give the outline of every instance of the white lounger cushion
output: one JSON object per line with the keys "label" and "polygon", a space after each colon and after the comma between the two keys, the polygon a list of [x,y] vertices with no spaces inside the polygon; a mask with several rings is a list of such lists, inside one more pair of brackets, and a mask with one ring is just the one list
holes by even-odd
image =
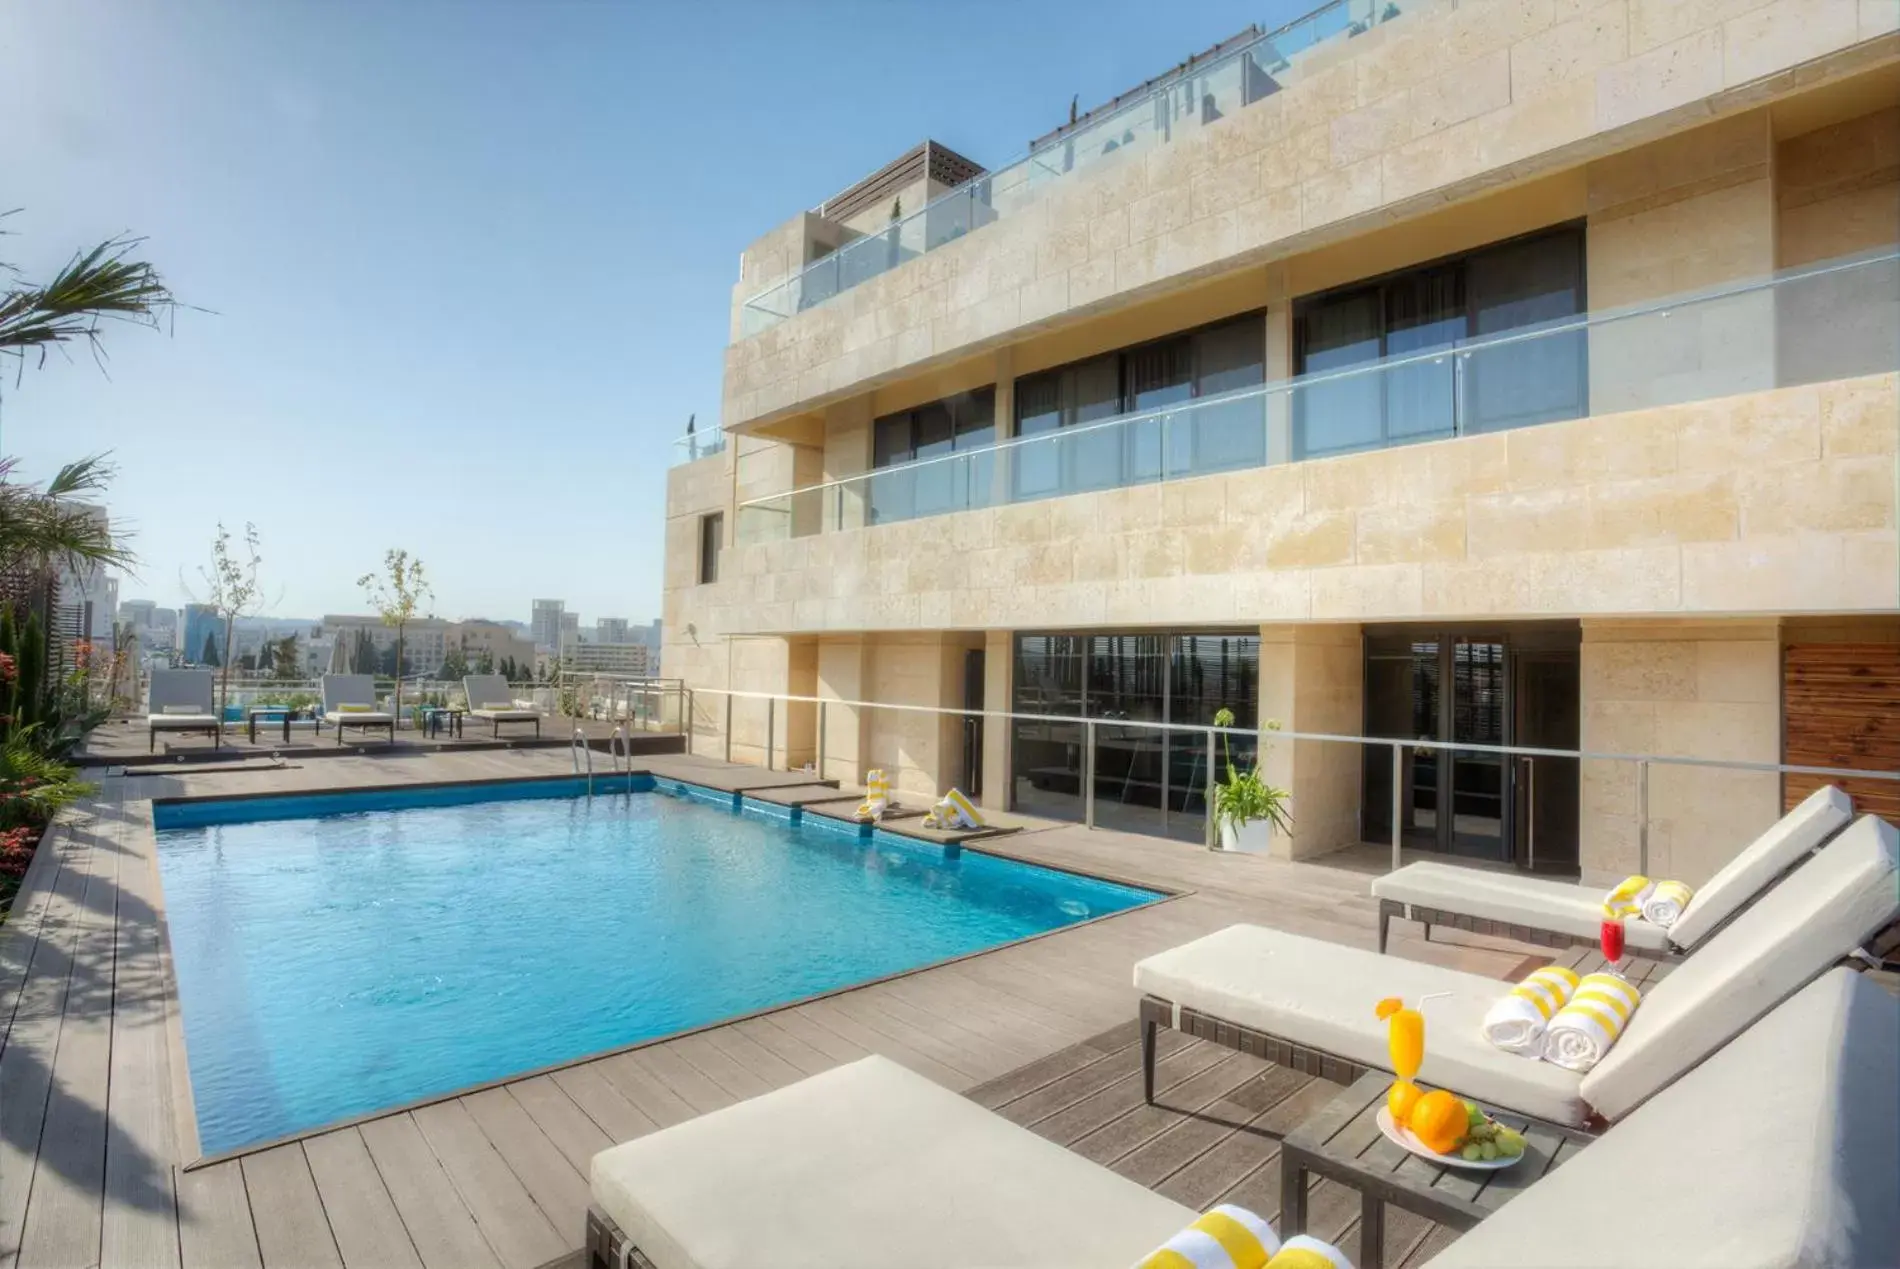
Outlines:
{"label": "white lounger cushion", "polygon": [[[1588,940],[1598,937],[1602,920],[1604,888],[1436,862],[1415,862],[1374,880],[1370,890],[1376,898],[1426,906],[1475,917],[1564,933]],[[1671,950],[1670,934],[1659,926],[1635,920],[1625,922],[1626,942],[1631,947],[1659,951]]]}
{"label": "white lounger cushion", "polygon": [[1608,1120],[1618,1120],[1897,919],[1900,913],[1900,836],[1885,820],[1865,815],[1723,929],[1659,983],[1649,988],[1619,1042],[1581,1081],[1584,1099]]}
{"label": "white lounger cushion", "polygon": [[520,721],[537,720],[541,717],[537,710],[510,707],[500,708],[484,708],[469,710],[470,717],[487,720],[510,721]]}
{"label": "white lounger cushion", "polygon": [[1669,933],[1679,947],[1691,948],[1773,882],[1777,876],[1849,824],[1853,817],[1851,799],[1835,785],[1818,789],[1751,844],[1700,887]]}
{"label": "white lounger cushion", "polygon": [[360,711],[330,711],[325,714],[325,720],[333,723],[354,724],[387,725],[393,721],[392,715],[382,712]]}
{"label": "white lounger cushion", "polygon": [[1421,1081],[1559,1123],[1581,1126],[1589,1118],[1576,1072],[1502,1051],[1481,1038],[1483,1014],[1509,988],[1500,980],[1251,925],[1237,925],[1140,961],[1134,968],[1134,986],[1143,993],[1378,1069],[1390,1069],[1387,1024],[1374,1015],[1378,1000],[1396,995],[1415,1005],[1425,993],[1451,992],[1424,1005],[1426,1041]]}
{"label": "white lounger cushion", "polygon": [[1747,1266],[1846,1269],[1893,1264],[1900,1241],[1900,1003],[1866,976],[1838,968],[1809,985],[1719,1052],[1431,1260],[1427,1269],[1517,1269],[1530,1263],[1555,1269],[1647,1269],[1651,1266]]}
{"label": "white lounger cushion", "polygon": [[[1574,935],[1587,940],[1597,937],[1604,889],[1435,862],[1417,862],[1374,880],[1370,887],[1375,897]],[[1681,918],[1667,931],[1643,921],[1626,922],[1626,941],[1632,947],[1649,950],[1690,949],[1787,870],[1845,826],[1852,819],[1850,798],[1835,786],[1826,786],[1813,794],[1769,828],[1699,888]]]}
{"label": "white lounger cushion", "polygon": [[201,729],[217,725],[219,721],[215,714],[154,714],[148,716],[148,723],[156,729],[179,728]]}
{"label": "white lounger cushion", "polygon": [[602,1152],[591,1161],[592,1199],[658,1269],[873,1269],[984,1266],[990,1269],[1097,1269],[1130,1265],[1194,1220],[1197,1213],[1076,1155],[880,1056],[871,1056]]}

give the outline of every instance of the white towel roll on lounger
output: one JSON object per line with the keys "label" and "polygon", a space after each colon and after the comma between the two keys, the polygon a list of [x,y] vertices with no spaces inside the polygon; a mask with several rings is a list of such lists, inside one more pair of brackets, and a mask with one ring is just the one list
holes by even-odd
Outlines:
{"label": "white towel roll on lounger", "polygon": [[1642,915],[1644,920],[1666,929],[1672,926],[1679,919],[1693,897],[1693,890],[1684,883],[1676,880],[1665,880],[1656,883],[1642,902]]}
{"label": "white towel roll on lounger", "polygon": [[1481,1025],[1485,1038],[1500,1049],[1536,1058],[1541,1055],[1544,1036],[1550,1022],[1569,1000],[1579,985],[1578,975],[1570,969],[1553,965],[1535,970],[1490,1007]]}
{"label": "white towel roll on lounger", "polygon": [[1609,1051],[1627,1025],[1642,996],[1636,987],[1615,974],[1594,973],[1583,976],[1573,996],[1550,1021],[1545,1033],[1542,1055],[1547,1062],[1581,1073],[1590,1071]]}
{"label": "white towel roll on lounger", "polygon": [[1603,907],[1605,918],[1624,919],[1641,916],[1644,903],[1654,891],[1654,886],[1650,879],[1641,875],[1632,875],[1610,890],[1605,896]]}

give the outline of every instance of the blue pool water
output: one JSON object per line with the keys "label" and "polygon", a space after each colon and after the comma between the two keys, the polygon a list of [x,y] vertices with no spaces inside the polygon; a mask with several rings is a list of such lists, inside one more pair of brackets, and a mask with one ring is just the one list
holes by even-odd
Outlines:
{"label": "blue pool water", "polygon": [[811,819],[793,826],[778,811],[733,812],[728,801],[636,776],[638,791],[585,799],[577,781],[173,804],[156,807],[161,872],[202,1147],[211,1154],[964,954],[1153,900],[1153,893],[930,844]]}

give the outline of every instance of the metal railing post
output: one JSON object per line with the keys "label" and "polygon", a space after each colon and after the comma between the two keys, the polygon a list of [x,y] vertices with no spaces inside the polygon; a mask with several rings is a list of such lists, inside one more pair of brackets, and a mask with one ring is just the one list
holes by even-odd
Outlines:
{"label": "metal railing post", "polygon": [[1095,826],[1095,783],[1096,723],[1091,719],[1084,724],[1084,749],[1082,757],[1083,800],[1084,826],[1092,830]]}
{"label": "metal railing post", "polygon": [[764,762],[765,770],[770,771],[774,769],[773,765],[775,744],[775,726],[776,698],[768,697],[767,702],[767,724],[765,744]]}
{"label": "metal railing post", "polygon": [[1402,813],[1403,791],[1403,742],[1395,741],[1392,746],[1391,833],[1391,867],[1395,871],[1401,867]]}
{"label": "metal railing post", "polygon": [[818,707],[817,731],[816,776],[820,781],[825,778],[827,739],[827,722],[828,716],[826,704],[820,700]]}
{"label": "metal railing post", "polygon": [[1646,876],[1649,868],[1649,819],[1648,808],[1649,760],[1645,758],[1638,761],[1638,844],[1639,856],[1637,872]]}
{"label": "metal railing post", "polygon": [[724,726],[724,761],[730,763],[732,759],[732,743],[733,697],[729,694],[725,697],[726,703]]}
{"label": "metal railing post", "polygon": [[1216,732],[1211,727],[1206,730],[1206,770],[1204,800],[1204,843],[1208,849],[1215,849],[1218,844],[1216,826],[1214,788],[1215,780]]}
{"label": "metal railing post", "polygon": [[1536,820],[1535,815],[1535,756],[1527,756],[1525,760],[1527,779],[1526,813],[1528,822],[1526,826],[1527,854],[1527,867],[1534,871],[1536,862],[1535,847]]}

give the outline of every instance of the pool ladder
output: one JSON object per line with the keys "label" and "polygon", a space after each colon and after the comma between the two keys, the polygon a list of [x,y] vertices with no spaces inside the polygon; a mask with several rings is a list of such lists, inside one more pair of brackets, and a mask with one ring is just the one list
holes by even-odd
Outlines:
{"label": "pool ladder", "polygon": [[[591,747],[582,728],[576,726],[569,744],[576,776],[583,774],[583,754],[585,758],[585,773],[587,781],[587,796],[592,799],[594,773]],[[631,737],[617,725],[608,741],[613,774],[631,776]],[[631,793],[631,779],[624,783],[623,791]]]}

